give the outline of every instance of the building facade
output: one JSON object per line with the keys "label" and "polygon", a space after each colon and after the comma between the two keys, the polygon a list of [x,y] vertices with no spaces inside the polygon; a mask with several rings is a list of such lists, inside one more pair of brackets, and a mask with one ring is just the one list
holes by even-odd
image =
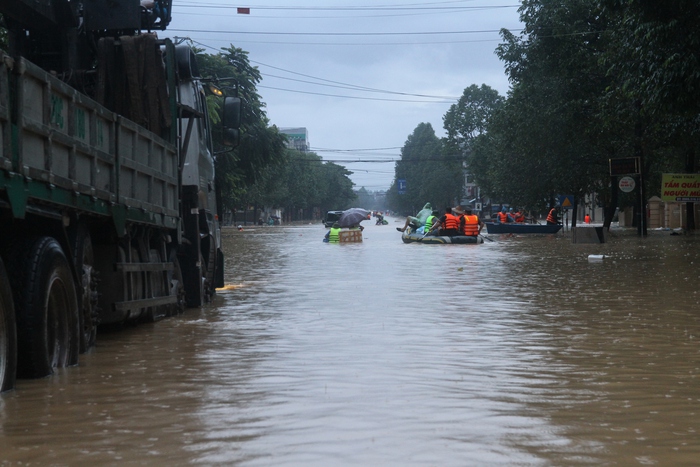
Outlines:
{"label": "building facade", "polygon": [[279,131],[287,136],[287,147],[298,151],[305,152],[309,151],[310,144],[309,142],[307,129],[304,127],[291,127],[287,128],[280,128]]}

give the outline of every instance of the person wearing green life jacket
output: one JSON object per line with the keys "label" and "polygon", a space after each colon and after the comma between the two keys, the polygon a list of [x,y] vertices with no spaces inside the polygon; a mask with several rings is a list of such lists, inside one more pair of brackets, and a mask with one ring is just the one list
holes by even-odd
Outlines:
{"label": "person wearing green life jacket", "polygon": [[439,211],[433,209],[432,213],[426,220],[423,232],[426,233],[430,231],[435,222],[437,222],[439,218]]}
{"label": "person wearing green life jacket", "polygon": [[341,228],[337,222],[335,222],[330,229],[326,236],[327,239],[329,243],[339,243],[339,234],[341,230]]}

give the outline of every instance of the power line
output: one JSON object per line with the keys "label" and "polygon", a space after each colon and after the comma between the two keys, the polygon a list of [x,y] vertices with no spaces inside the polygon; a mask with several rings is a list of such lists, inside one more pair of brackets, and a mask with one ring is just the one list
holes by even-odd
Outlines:
{"label": "power line", "polygon": [[428,31],[406,32],[295,32],[259,31],[244,31],[222,30],[177,29],[169,29],[170,31],[200,33],[227,34],[261,35],[282,36],[309,36],[318,37],[341,36],[361,37],[364,36],[410,36],[414,35],[418,36],[441,35],[457,35],[487,33],[499,33],[501,29],[489,30],[446,31]]}
{"label": "power line", "polygon": [[[277,67],[253,60],[249,60],[250,63],[256,64],[292,74],[305,77],[323,82],[336,84],[340,88],[371,92],[420,97],[428,99],[445,99],[441,101],[399,99],[392,99],[368,97],[340,95],[288,89],[278,87],[262,85],[257,85],[258,88],[275,90],[296,93],[350,99],[377,101],[412,103],[441,104],[452,104],[460,98],[456,97],[447,97],[408,93],[384,90],[330,80],[296,72]],[[184,38],[198,45],[221,53],[221,50],[190,38]],[[321,86],[331,86],[321,83],[317,83],[295,80],[291,78],[277,77],[278,78],[304,82],[308,84],[315,84]],[[262,76],[270,76],[266,72]]]}
{"label": "power line", "polygon": [[330,97],[336,97],[348,99],[368,100],[375,101],[401,102],[406,103],[417,103],[440,104],[452,104],[455,102],[449,101],[435,101],[413,100],[392,99],[384,98],[378,98],[354,96],[339,95],[306,91],[287,89],[269,86],[257,85],[258,88],[277,90],[288,92],[323,96]]}
{"label": "power line", "polygon": [[419,94],[414,94],[395,91],[391,91],[376,89],[365,87],[352,85],[326,84],[280,76],[270,74],[266,72],[265,76],[275,78],[315,85],[320,86],[332,87],[342,89],[359,90],[369,92],[382,93],[407,96],[420,97],[433,99],[452,100],[458,100],[460,97],[440,96],[435,96]]}
{"label": "power line", "polygon": [[[520,4],[500,5],[448,6],[429,6],[447,3],[464,3],[462,2],[442,2],[438,3],[433,3],[405,5],[383,5],[361,6],[303,6],[299,5],[269,6],[256,6],[250,7],[250,11],[260,10],[267,11],[271,10],[276,11],[329,11],[333,12],[374,11],[438,11],[443,12],[492,10],[508,8],[519,8]],[[177,7],[187,8],[210,9],[239,9],[240,5],[223,4],[215,3],[178,3]]]}
{"label": "power line", "polygon": [[311,149],[312,151],[335,152],[356,152],[375,151],[388,150],[403,149],[400,147],[375,148],[361,149],[340,149],[322,148],[312,147]]}

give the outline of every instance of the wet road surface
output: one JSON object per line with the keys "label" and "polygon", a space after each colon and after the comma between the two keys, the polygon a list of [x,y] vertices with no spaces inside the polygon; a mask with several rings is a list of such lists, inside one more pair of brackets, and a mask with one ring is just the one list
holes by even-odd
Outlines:
{"label": "wet road surface", "polygon": [[[492,234],[483,245],[404,245],[394,227],[403,223],[393,219],[387,227],[367,221],[362,244],[331,245],[320,242],[326,231],[321,224],[225,230],[227,289],[220,292],[213,304],[161,322],[98,336],[98,345],[75,366],[43,380],[19,381],[17,390],[0,396],[0,459],[3,465],[154,465],[330,466],[361,465],[403,466],[526,465],[696,465],[700,456],[700,291],[700,237],[653,232],[646,240],[619,233],[604,245],[572,245],[567,235],[510,237]],[[588,254],[606,254],[604,261],[588,262]]]}

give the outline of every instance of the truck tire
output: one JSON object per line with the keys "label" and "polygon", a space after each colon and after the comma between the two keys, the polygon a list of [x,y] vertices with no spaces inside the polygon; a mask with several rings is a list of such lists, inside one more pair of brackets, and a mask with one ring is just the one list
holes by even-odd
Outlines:
{"label": "truck tire", "polygon": [[15,294],[15,303],[17,323],[18,361],[17,376],[25,378],[37,378],[52,374],[55,368],[69,366],[77,363],[80,344],[78,308],[75,286],[68,262],[58,242],[49,236],[27,241],[27,248],[22,250],[24,254],[18,257],[17,267],[18,277],[12,281]]}
{"label": "truck tire", "polygon": [[94,251],[89,231],[82,225],[78,230],[76,237],[74,248],[74,263],[82,288],[82,295],[78,297],[79,307],[80,349],[80,353],[84,353],[95,344],[97,329],[97,288],[96,283],[97,279],[94,256]]}
{"label": "truck tire", "polygon": [[10,284],[2,259],[0,259],[0,392],[6,391],[14,388],[16,374],[17,356],[17,348],[14,306]]}

